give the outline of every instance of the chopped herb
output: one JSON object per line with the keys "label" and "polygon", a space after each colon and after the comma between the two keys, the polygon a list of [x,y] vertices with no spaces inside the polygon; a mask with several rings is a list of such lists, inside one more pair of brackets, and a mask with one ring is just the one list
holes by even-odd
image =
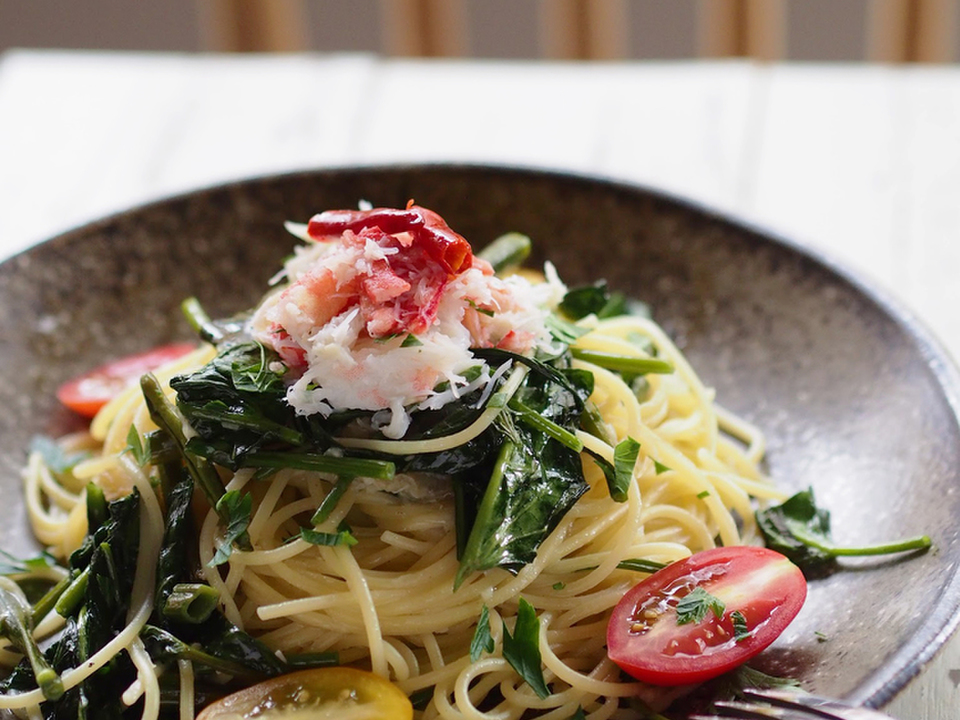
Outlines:
{"label": "chopped herb", "polygon": [[829,637],[824,633],[820,631],[815,631],[814,634],[816,638],[818,643],[823,643],[828,641]]}
{"label": "chopped herb", "polygon": [[[658,461],[654,460],[655,474],[659,475],[672,470],[673,469],[663,464]],[[710,493],[704,492],[697,496],[702,498]]]}
{"label": "chopped herb", "polygon": [[306,528],[301,528],[300,538],[309,543],[314,545],[330,547],[344,545],[349,547],[356,545],[358,541],[349,530],[343,529],[333,533],[317,531]]}
{"label": "chopped herb", "polygon": [[126,440],[127,442],[124,452],[130,452],[130,453],[139,467],[143,467],[150,458],[149,446],[143,443],[140,433],[134,425],[131,425],[128,431]]}
{"label": "chopped herb", "polygon": [[757,511],[756,520],[768,547],[782,553],[803,569],[815,569],[830,565],[840,556],[872,556],[927,549],[931,546],[930,538],[926,535],[903,540],[876,545],[858,547],[839,547],[833,544],[830,534],[830,511],[816,507],[812,488],[793,495],[781,505]]}
{"label": "chopped herb", "polygon": [[491,309],[480,307],[473,299],[468,299],[469,306],[479,313],[489,317],[495,317],[495,312]]}
{"label": "chopped herb", "polygon": [[710,492],[706,490],[703,491],[699,493],[695,496],[699,499],[704,499],[710,496]]}
{"label": "chopped herb", "polygon": [[582,706],[578,706],[577,710],[575,712],[571,717],[570,720],[586,720],[586,716]]}
{"label": "chopped herb", "polygon": [[725,608],[723,601],[707,592],[703,587],[698,586],[680,600],[676,606],[677,624],[681,625],[691,623],[698,623],[704,620],[709,610],[718,618],[722,618]]}
{"label": "chopped herb", "polygon": [[423,342],[413,334],[409,332],[401,343],[400,347],[403,348],[422,346]]}
{"label": "chopped herb", "polygon": [[252,505],[252,496],[248,493],[241,494],[239,491],[233,490],[225,493],[217,503],[216,510],[221,517],[226,517],[227,526],[222,541],[218,544],[216,553],[210,562],[210,566],[216,566],[226,563],[232,553],[234,543],[245,536],[251,519]]}
{"label": "chopped herb", "polygon": [[738,610],[731,613],[731,617],[734,633],[734,639],[736,642],[740,642],[748,638],[752,635],[752,631],[748,627],[747,620],[741,611]]}
{"label": "chopped herb", "polygon": [[491,653],[495,650],[495,645],[491,633],[489,621],[489,613],[488,606],[482,606],[476,629],[470,645],[470,657],[472,662],[477,662],[484,652]]}
{"label": "chopped herb", "polygon": [[561,581],[558,581],[552,585],[552,589],[556,591],[559,591],[565,588],[565,583]]}
{"label": "chopped herb", "polygon": [[536,610],[524,599],[520,597],[516,621],[513,634],[504,626],[503,631],[503,657],[527,683],[542,700],[551,694],[543,677],[542,658],[539,646],[539,621],[536,616]]}

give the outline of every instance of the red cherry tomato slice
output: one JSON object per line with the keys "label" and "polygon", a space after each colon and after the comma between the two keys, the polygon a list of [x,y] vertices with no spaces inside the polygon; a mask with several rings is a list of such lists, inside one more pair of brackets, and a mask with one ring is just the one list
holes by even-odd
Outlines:
{"label": "red cherry tomato slice", "polygon": [[[806,597],[806,582],[800,569],[779,553],[760,547],[726,547],[704,551],[674,563],[655,573],[627,592],[615,608],[608,624],[607,638],[608,656],[624,671],[639,680],[658,685],[678,685],[702,682],[724,673],[758,654],[775,640],[798,613]],[[677,604],[698,587],[724,604],[720,618],[709,607],[703,620],[678,624]]]}
{"label": "red cherry tomato slice", "polygon": [[92,418],[104,405],[122,392],[130,383],[135,381],[145,374],[196,349],[197,345],[189,343],[178,343],[159,347],[113,361],[69,381],[60,386],[56,394],[60,402],[81,415]]}

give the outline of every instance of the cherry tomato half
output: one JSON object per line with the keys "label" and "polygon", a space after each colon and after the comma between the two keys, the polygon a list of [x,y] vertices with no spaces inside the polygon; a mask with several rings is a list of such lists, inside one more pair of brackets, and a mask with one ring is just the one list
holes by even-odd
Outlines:
{"label": "cherry tomato half", "polygon": [[[608,624],[607,638],[608,656],[624,671],[642,681],[658,685],[677,685],[701,682],[722,674],[758,654],[775,640],[798,613],[806,597],[806,582],[800,569],[782,555],[766,548],[737,546],[707,550],[678,561],[655,573],[628,591],[615,608]],[[706,603],[706,614],[698,621],[678,622],[677,604],[695,592],[684,605],[686,610],[699,599]],[[718,619],[715,607],[722,613]]]}
{"label": "cherry tomato half", "polygon": [[124,390],[130,383],[138,380],[143,375],[196,349],[197,344],[181,343],[161,346],[148,351],[128,356],[105,364],[94,370],[73,379],[60,386],[56,394],[60,402],[81,415],[92,418],[105,405]]}
{"label": "cherry tomato half", "polygon": [[207,707],[197,716],[197,720],[242,720],[253,717],[263,720],[412,720],[413,710],[411,702],[399,688],[379,675],[347,667],[329,667],[300,671],[276,677],[229,695]]}

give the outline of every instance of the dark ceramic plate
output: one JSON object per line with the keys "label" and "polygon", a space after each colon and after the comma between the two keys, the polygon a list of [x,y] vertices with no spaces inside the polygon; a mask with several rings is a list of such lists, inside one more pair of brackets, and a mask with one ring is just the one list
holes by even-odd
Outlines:
{"label": "dark ceramic plate", "polygon": [[228,314],[251,306],[295,241],[283,230],[283,220],[304,220],[320,209],[355,206],[360,198],[378,205],[403,205],[409,198],[434,209],[478,247],[509,229],[532,236],[540,259],[550,258],[570,284],[602,278],[647,303],[725,405],[758,424],[769,437],[768,467],[777,483],[792,490],[813,486],[821,503],[832,510],[836,540],[860,544],[926,532],[935,540],[936,552],[894,560],[845,563],[846,570],[812,582],[807,605],[783,638],[764,655],[764,669],[800,678],[808,689],[877,706],[890,699],[943,642],[960,606],[960,439],[958,374],[941,349],[906,311],[823,259],[742,225],[644,189],[569,175],[486,167],[395,167],[320,171],[255,180],[207,190],[142,207],[62,235],[0,265],[0,449],[3,497],[12,514],[0,528],[2,547],[16,552],[32,546],[20,500],[19,470],[32,434],[59,434],[76,424],[51,398],[58,383],[109,358],[190,334],[177,307],[184,296],[196,295],[212,313]]}

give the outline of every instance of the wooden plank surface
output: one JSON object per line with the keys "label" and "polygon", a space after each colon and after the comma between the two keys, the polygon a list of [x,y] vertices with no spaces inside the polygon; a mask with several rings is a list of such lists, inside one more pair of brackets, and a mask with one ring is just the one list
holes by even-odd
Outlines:
{"label": "wooden plank surface", "polygon": [[[520,164],[595,173],[658,187],[768,228],[842,262],[904,302],[960,358],[960,74],[960,68],[937,67],[758,65],[746,61],[628,64],[385,61],[363,55],[243,57],[9,52],[0,62],[0,257],[77,224],[150,199],[240,177],[333,164],[452,160]],[[960,702],[960,640],[958,636],[887,709],[900,720],[955,720]]]}

